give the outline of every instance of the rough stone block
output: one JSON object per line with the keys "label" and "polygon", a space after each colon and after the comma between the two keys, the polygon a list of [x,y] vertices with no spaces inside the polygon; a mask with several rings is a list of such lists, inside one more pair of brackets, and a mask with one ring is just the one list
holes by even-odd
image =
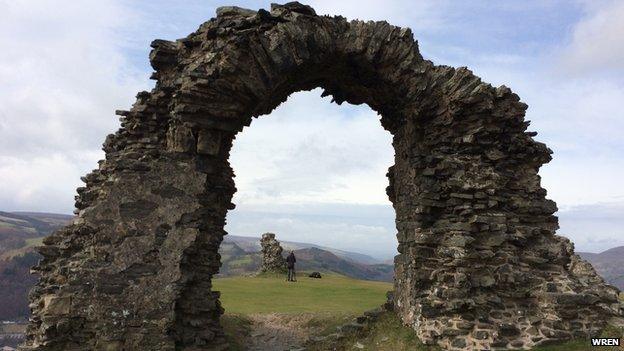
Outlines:
{"label": "rough stone block", "polygon": [[189,152],[195,149],[195,139],[192,131],[189,127],[182,125],[174,125],[176,126],[171,126],[167,134],[167,145],[169,150],[175,152]]}
{"label": "rough stone block", "polygon": [[43,297],[43,304],[42,313],[45,315],[57,316],[62,315],[68,315],[71,311],[71,297],[60,297],[56,295],[48,295]]}
{"label": "rough stone block", "polygon": [[221,134],[215,131],[204,130],[200,130],[198,137],[197,144],[197,153],[202,154],[214,156],[218,155],[220,150],[221,140]]}

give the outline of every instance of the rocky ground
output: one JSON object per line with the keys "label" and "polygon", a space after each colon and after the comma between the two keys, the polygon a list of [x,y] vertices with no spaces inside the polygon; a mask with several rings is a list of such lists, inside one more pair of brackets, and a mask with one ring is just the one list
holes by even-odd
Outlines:
{"label": "rocky ground", "polygon": [[253,351],[282,351],[303,350],[305,342],[313,335],[319,332],[318,327],[314,327],[311,322],[314,317],[310,314],[292,315],[272,313],[270,314],[258,314],[250,315],[249,319],[252,323],[249,335],[248,350]]}

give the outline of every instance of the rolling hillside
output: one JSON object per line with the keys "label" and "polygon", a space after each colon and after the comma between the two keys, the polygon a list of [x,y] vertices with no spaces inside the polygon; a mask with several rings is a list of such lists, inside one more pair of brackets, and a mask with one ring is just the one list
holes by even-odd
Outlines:
{"label": "rolling hillside", "polygon": [[4,212],[0,211],[0,260],[6,259],[27,253],[32,251],[32,247],[41,244],[42,239],[49,234],[67,224],[74,216],[55,214],[23,212]]}
{"label": "rolling hillside", "polygon": [[[39,245],[44,237],[69,222],[74,216],[44,213],[22,212],[0,212],[0,290],[2,294],[0,301],[0,320],[25,318],[28,312],[27,303],[27,292],[37,279],[29,273],[29,268],[36,263],[39,258],[33,247]],[[324,247],[312,244],[296,242],[281,242],[285,250],[294,250],[298,259],[297,270],[315,270],[325,272],[332,272],[359,279],[367,280],[392,281],[393,270],[391,261],[382,263],[367,255]],[[226,277],[256,273],[260,265],[259,237],[227,235],[220,249],[223,264],[219,276]],[[598,272],[612,285],[624,291],[624,247],[617,247],[601,253],[578,253],[585,259],[592,263]]]}
{"label": "rolling hillside", "polygon": [[360,279],[392,282],[394,275],[394,265],[378,264],[370,265],[359,263],[339,257],[333,253],[316,247],[312,247],[295,251],[299,270],[312,271],[327,271],[342,274],[346,276]]}
{"label": "rolling hillside", "polygon": [[615,286],[624,291],[624,246],[613,248],[600,253],[589,253],[579,252],[578,254],[584,259],[590,262],[601,276],[610,284]]}
{"label": "rolling hillside", "polygon": [[[340,274],[357,279],[382,281],[389,282],[393,281],[393,265],[379,264],[369,265],[342,258],[329,251],[315,247],[303,248],[305,249],[293,250],[298,261],[296,266],[298,271],[310,271],[331,272]],[[218,276],[223,277],[254,274],[259,270],[261,262],[261,256],[260,252],[248,252],[239,247],[238,244],[231,242],[223,242],[220,249],[222,265]]]}
{"label": "rolling hillside", "polygon": [[34,247],[41,244],[43,238],[70,221],[74,216],[40,213],[34,213],[20,212],[16,213],[0,212],[0,320],[15,320],[27,318],[29,312],[27,298],[30,288],[35,284],[37,277],[30,274],[30,269],[40,258],[39,254],[34,251]]}
{"label": "rolling hillside", "polygon": [[[285,241],[280,240],[281,245],[286,251],[291,250],[297,250],[309,248],[319,248],[328,251],[341,258],[355,262],[365,264],[378,264],[382,262],[368,255],[359,253],[341,250],[323,246],[308,243]],[[234,243],[247,252],[256,252],[260,251],[260,237],[241,236],[233,235],[228,235],[224,237],[224,243]]]}
{"label": "rolling hillside", "polygon": [[[33,249],[40,245],[44,237],[70,222],[73,216],[56,214],[25,212],[0,212],[0,290],[3,294],[0,300],[0,320],[12,320],[26,318],[28,314],[27,293],[38,277],[29,274],[29,268],[37,263],[39,256]],[[297,242],[283,242],[285,250],[296,250],[299,270],[305,269],[339,273],[358,279],[388,281],[392,281],[392,266],[381,264],[370,265],[366,263],[378,263],[374,258],[362,254],[328,248],[324,249],[317,245]],[[221,246],[222,264],[219,276],[224,277],[249,274],[258,272],[261,260],[259,238],[228,235]]]}

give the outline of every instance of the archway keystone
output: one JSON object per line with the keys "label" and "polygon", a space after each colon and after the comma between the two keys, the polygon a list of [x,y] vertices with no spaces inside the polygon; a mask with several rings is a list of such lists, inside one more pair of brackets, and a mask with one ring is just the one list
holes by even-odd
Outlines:
{"label": "archway keystone", "polygon": [[422,58],[410,30],[379,22],[346,21],[343,17],[317,16],[312,8],[295,2],[256,12],[233,7],[219,8],[216,16],[187,37],[174,42],[155,40],[150,57],[157,86],[150,92],[140,92],[131,111],[118,111],[122,127],[105,141],[106,158],[85,180],[76,197],[77,221],[48,238],[40,251],[44,258],[36,268],[42,278],[31,294],[32,318],[23,350],[207,350],[225,348],[219,318],[223,311],[218,292],[212,291],[211,279],[220,267],[218,249],[224,235],[225,219],[235,188],[228,158],[234,137],[256,117],[267,114],[294,92],[320,87],[338,103],[367,104],[381,115],[381,123],[393,136],[396,164],[389,169],[387,193],[395,208],[399,255],[395,259],[395,309],[404,323],[414,328],[423,342],[453,349],[519,348],[598,333],[608,318],[620,313],[616,289],[605,284],[590,266],[573,253],[573,244],[554,233],[558,227],[555,202],[546,199],[538,174],[539,167],[551,159],[548,147],[534,140],[524,116],[527,107],[509,88],[487,85],[467,69],[435,65]]}

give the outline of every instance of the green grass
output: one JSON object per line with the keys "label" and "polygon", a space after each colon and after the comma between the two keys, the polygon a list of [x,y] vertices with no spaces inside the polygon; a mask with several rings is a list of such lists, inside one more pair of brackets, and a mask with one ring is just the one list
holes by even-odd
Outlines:
{"label": "green grass", "polygon": [[348,335],[337,344],[329,344],[326,342],[318,342],[310,344],[308,348],[309,351],[322,351],[331,349],[344,350],[355,350],[360,349],[355,347],[356,343],[364,347],[360,350],[389,351],[436,351],[441,350],[437,347],[427,346],[421,343],[413,330],[407,327],[403,326],[397,315],[385,312],[379,319],[361,338],[354,335]]}
{"label": "green grass", "polygon": [[334,274],[324,274],[322,279],[309,278],[304,273],[300,272],[296,283],[287,282],[285,276],[236,277],[213,279],[214,289],[221,292],[221,301],[226,313],[242,314],[263,313],[322,313],[347,314],[357,314],[381,305],[385,300],[385,293],[393,288],[391,283],[357,280]]}
{"label": "green grass", "polygon": [[[331,345],[338,350],[355,350],[354,344],[358,343],[364,347],[362,350],[389,351],[437,351],[441,349],[434,346],[428,346],[421,343],[413,330],[403,325],[397,315],[390,313],[384,313],[380,318],[364,336],[358,337],[354,335],[348,335],[337,345]],[[597,349],[590,347],[590,340],[574,340],[562,344],[532,348],[535,351],[587,351]],[[623,330],[610,326],[602,332],[601,337],[613,337],[622,336]],[[321,342],[310,345],[308,351],[320,351],[330,349],[327,343]],[[612,351],[619,351],[624,350],[624,347],[600,347],[601,350]]]}
{"label": "green grass", "polygon": [[[16,227],[15,225],[7,222],[0,221],[0,228],[12,228]],[[1,217],[0,219],[1,221]]]}
{"label": "green grass", "polygon": [[[285,282],[285,275],[261,275],[254,277],[241,277],[219,278],[213,280],[215,290],[221,291],[221,301],[225,310],[222,322],[232,350],[245,350],[244,339],[240,336],[249,334],[251,323],[246,316],[255,313],[314,314],[306,325],[319,332],[318,336],[334,333],[336,326],[350,322],[352,318],[381,305],[385,300],[385,293],[393,287],[390,283],[358,280],[335,274],[323,274],[323,279],[313,279],[300,272],[297,283]],[[392,351],[396,350],[433,351],[440,348],[423,345],[418,339],[414,331],[404,326],[396,315],[386,312],[363,337],[349,335],[339,344],[338,350],[353,350],[356,343],[363,345],[365,350]],[[533,348],[537,351],[583,351],[592,349],[588,340],[574,340],[563,344]],[[624,331],[613,327],[608,327],[600,336],[611,337],[622,335]],[[311,351],[327,350],[327,346],[320,342],[307,349]],[[600,347],[608,351],[614,350],[623,351],[624,347]]]}
{"label": "green grass", "polygon": [[25,246],[15,249],[9,250],[1,254],[0,255],[0,260],[9,259],[14,257],[23,255],[30,251],[33,246],[39,246],[43,245],[43,241],[44,237],[40,237],[36,238],[31,238],[25,239]]}

